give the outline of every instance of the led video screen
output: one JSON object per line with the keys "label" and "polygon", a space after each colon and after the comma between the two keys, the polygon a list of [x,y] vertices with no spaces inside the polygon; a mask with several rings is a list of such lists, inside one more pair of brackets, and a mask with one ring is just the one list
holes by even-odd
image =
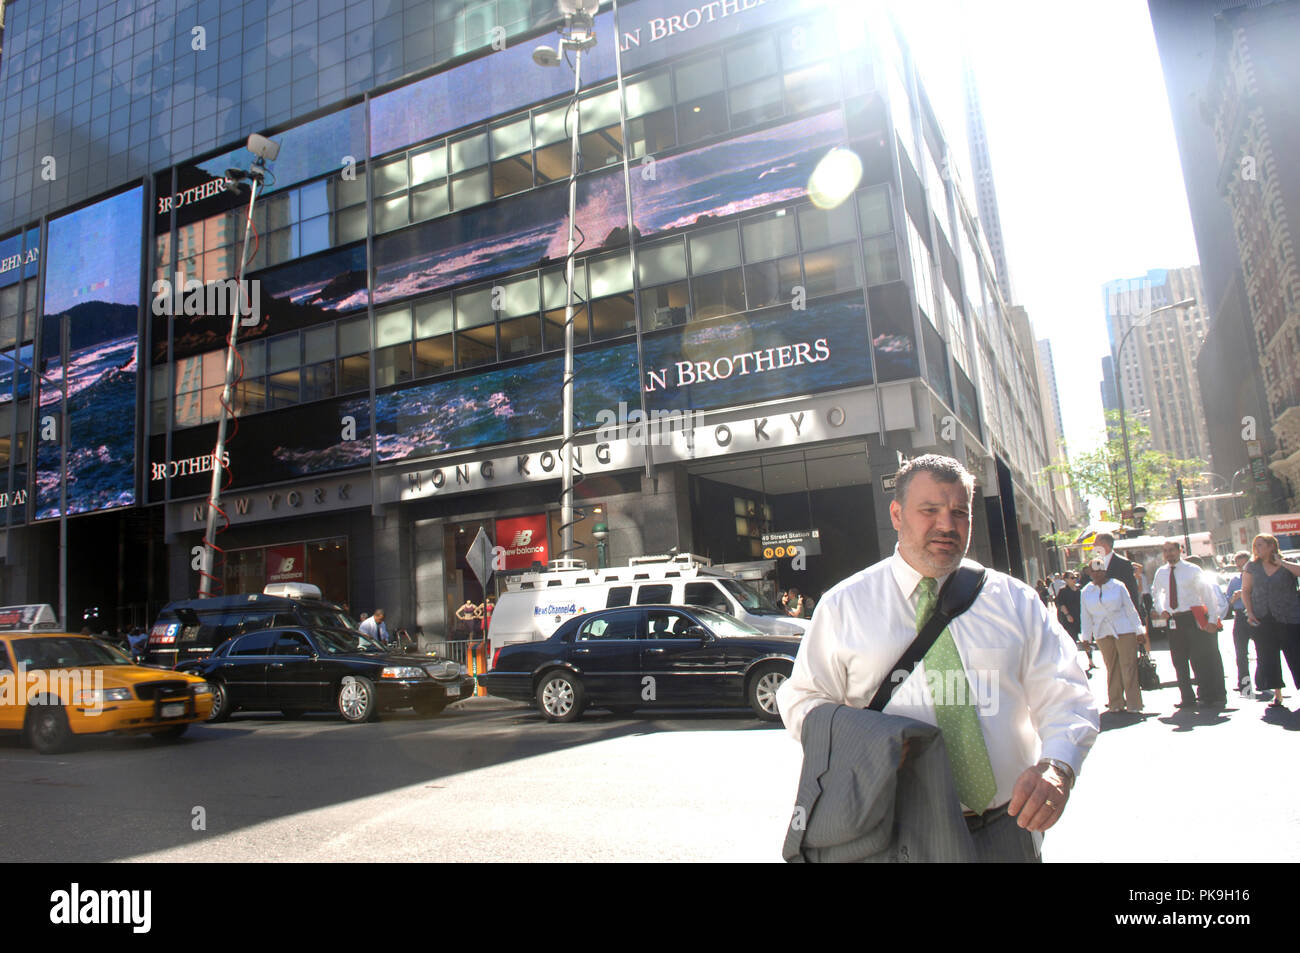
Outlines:
{"label": "led video screen", "polygon": [[[658,161],[651,179],[639,173],[633,177],[634,216],[639,235],[643,238],[806,196],[808,179],[818,160],[832,147],[845,143],[842,115],[836,110]],[[565,258],[567,240],[567,185],[557,185],[375,239],[375,300],[378,304]],[[576,220],[586,238],[583,254],[627,243],[626,208],[621,172],[611,171],[580,179]]]}
{"label": "led video screen", "polygon": [[[249,279],[257,282],[255,300],[250,287],[250,300],[257,304],[257,323],[246,326],[241,323],[239,341],[244,342],[329,321],[368,305],[365,244],[361,243],[251,274]],[[187,315],[178,313],[173,318],[173,358],[178,359],[224,347],[231,325],[231,315]],[[164,316],[154,318],[152,361],[159,364],[167,359],[166,320]]]}
{"label": "led video screen", "polygon": [[[545,36],[486,54],[469,62],[371,99],[370,156],[382,155],[572,91],[574,74],[569,67],[547,68],[534,63],[531,52],[541,45],[556,46],[554,37]],[[826,0],[728,0],[701,4],[696,0],[644,0],[621,7],[617,27],[609,10],[594,19],[595,45],[582,55],[583,89],[615,78],[614,37],[621,46],[625,76],[665,59],[677,57],[789,17],[826,7]],[[808,21],[809,33],[818,24]],[[791,40],[800,42],[792,30]]]}
{"label": "led video screen", "polygon": [[39,229],[31,229],[24,233],[18,233],[0,242],[0,288],[8,286],[26,278],[37,277],[39,269]]}
{"label": "led video screen", "polygon": [[[558,184],[503,201],[375,239],[375,300],[377,304],[563,259],[567,248],[568,185]],[[609,172],[579,180],[577,223],[587,237],[583,252],[626,242],[626,215],[621,174]]]}
{"label": "led video screen", "polygon": [[[135,503],[135,434],[143,210],[142,188],[136,188],[49,222],[48,231],[42,347],[43,375],[40,384],[40,422],[45,433],[37,433],[36,519],[60,516],[61,482],[66,482],[67,515],[85,513]],[[58,440],[45,439],[47,418],[57,418],[67,401],[66,460],[62,456]],[[56,344],[63,337],[67,354]]]}
{"label": "led video screen", "polygon": [[[537,65],[532,58],[533,49],[542,44],[556,45],[553,37],[544,37],[484,55],[462,65],[373,98],[371,102],[370,154],[378,156],[572,90],[575,79],[569,67],[548,68]],[[615,77],[614,45],[606,38],[582,57],[583,87]],[[612,35],[612,13],[607,12],[595,17],[596,36],[608,38]]]}
{"label": "led video screen", "polygon": [[789,306],[749,313],[742,320],[722,319],[703,325],[687,325],[675,332],[661,332],[645,340],[645,355],[647,406],[652,409],[684,409],[705,410],[872,383],[866,311],[860,292],[842,297],[810,302],[805,310],[795,311]]}
{"label": "led video screen", "polygon": [[[532,362],[444,380],[377,395],[376,412],[378,460],[388,462],[539,437],[561,432],[562,354],[556,353]],[[638,402],[635,341],[575,353],[574,410],[578,429],[595,427],[599,410],[618,405],[619,401]],[[366,402],[356,401],[358,411]]]}
{"label": "led video screen", "polygon": [[[286,481],[368,465],[370,460],[370,418],[365,401],[328,400],[241,418],[226,447],[232,489]],[[212,470],[206,465],[214,451],[216,424],[207,425],[173,432],[170,458],[167,454],[166,435],[154,435],[149,442],[149,465],[145,473],[149,501],[162,501],[169,477],[173,499],[208,495]],[[354,419],[347,423],[343,418],[350,415]]]}
{"label": "led video screen", "polygon": [[[651,409],[710,409],[871,383],[870,348],[861,294],[813,301],[798,313],[787,307],[656,332],[645,340],[647,406]],[[374,413],[377,462],[392,463],[548,436],[560,433],[562,354],[552,353],[525,363],[425,382],[377,394]],[[366,466],[370,459],[369,399],[359,395],[246,417],[229,448],[233,487],[279,482]],[[597,427],[601,410],[639,406],[635,342],[630,340],[582,350],[575,355],[575,426],[580,430]],[[171,467],[172,499],[206,494],[211,473],[197,464],[212,452],[214,426],[207,425],[174,433],[171,461],[165,460],[165,437],[151,439],[150,499],[161,499],[166,467]],[[355,432],[342,439],[346,417],[354,418]]]}

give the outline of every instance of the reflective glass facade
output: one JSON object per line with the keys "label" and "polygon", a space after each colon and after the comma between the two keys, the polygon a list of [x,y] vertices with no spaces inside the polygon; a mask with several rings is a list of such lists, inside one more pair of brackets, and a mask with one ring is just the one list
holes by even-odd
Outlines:
{"label": "reflective glass facade", "polygon": [[[558,436],[571,123],[580,116],[576,262],[577,426],[590,430],[608,407],[704,411],[882,385],[917,387],[936,419],[959,421],[966,437],[943,436],[941,449],[988,447],[1022,478],[1042,466],[1032,365],[1019,350],[964,197],[942,176],[944,141],[893,31],[849,5],[810,0],[635,0],[601,12],[576,103],[571,69],[538,67],[531,50],[549,41],[550,2],[329,2],[164,5],[126,1],[12,6],[0,74],[5,139],[20,144],[0,158],[0,265],[1,336],[12,369],[0,371],[0,448],[11,523],[146,503],[193,500],[207,494],[231,311],[202,304],[238,273],[248,195],[226,187],[225,170],[249,167],[245,136],[263,132],[281,145],[254,213],[255,242],[245,275],[256,283],[255,316],[240,331],[237,433],[228,447],[234,490],[362,470],[387,473],[434,459]],[[97,380],[132,392],[110,441],[86,441],[84,427],[36,445],[29,434],[72,407],[79,354],[119,344]],[[863,174],[832,208],[811,201],[809,179],[833,149],[852,150]],[[78,332],[77,306],[90,301],[138,315],[138,335]],[[45,377],[33,406],[30,355]],[[115,276],[121,268],[139,277],[132,297]],[[44,251],[44,308],[33,275]],[[626,82],[620,96],[616,45]]]}

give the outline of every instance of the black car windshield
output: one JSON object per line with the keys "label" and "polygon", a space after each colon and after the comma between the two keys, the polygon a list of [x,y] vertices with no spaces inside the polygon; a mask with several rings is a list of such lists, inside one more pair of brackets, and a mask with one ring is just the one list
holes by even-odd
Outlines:
{"label": "black car windshield", "polygon": [[729,579],[718,580],[729,593],[735,597],[745,611],[755,615],[787,615],[783,611],[774,605],[762,595],[741,582]]}
{"label": "black car windshield", "polygon": [[357,624],[341,611],[314,608],[299,606],[298,613],[304,620],[304,624],[314,627],[321,628],[349,630],[357,631]]}
{"label": "black car windshield", "polygon": [[756,636],[765,637],[766,634],[754,627],[733,617],[713,610],[700,608],[691,610],[696,617],[710,629],[717,636]]}
{"label": "black car windshield", "polygon": [[382,653],[386,651],[384,647],[359,632],[346,629],[330,629],[326,630],[315,630],[313,634],[320,647],[328,654]]}
{"label": "black car windshield", "polygon": [[16,639],[11,643],[17,663],[27,669],[53,669],[100,666],[132,665],[131,661],[115,649],[101,642],[86,638],[58,637]]}

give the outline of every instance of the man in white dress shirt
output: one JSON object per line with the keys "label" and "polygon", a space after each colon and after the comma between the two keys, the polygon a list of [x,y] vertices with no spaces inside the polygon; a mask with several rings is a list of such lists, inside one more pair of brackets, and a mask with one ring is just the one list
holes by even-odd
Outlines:
{"label": "man in white dress shirt", "polygon": [[359,630],[373,640],[385,645],[389,643],[389,633],[385,621],[385,611],[381,608],[375,610],[372,616],[360,623]]}
{"label": "man in white dress shirt", "polygon": [[[1168,540],[1161,549],[1166,563],[1156,570],[1152,583],[1152,614],[1167,621],[1171,660],[1174,666],[1181,697],[1179,708],[1199,707],[1209,710],[1226,709],[1226,684],[1217,635],[1201,630],[1192,607],[1203,606],[1207,623],[1216,623],[1221,617],[1219,594],[1209,590],[1210,585],[1200,567],[1182,558],[1182,543]],[[1196,692],[1193,691],[1192,671],[1195,675]]]}
{"label": "man in white dress shirt", "polygon": [[[968,676],[965,691],[944,689],[952,680],[932,679],[924,672],[932,653],[900,685],[883,711],[939,726],[935,703],[957,707],[975,697],[982,745],[945,737],[959,792],[963,789],[961,775],[982,774],[989,781],[974,788],[985,802],[961,804],[982,859],[1037,856],[1037,840],[1031,832],[1044,832],[1061,818],[1075,778],[1098,733],[1099,712],[1071,640],[1029,585],[991,569],[974,604],[947,627]],[[839,583],[823,596],[804,637],[791,675],[778,692],[778,705],[786,728],[799,740],[806,713],[826,702],[864,708],[918,633],[917,607],[923,596],[931,606],[934,593],[962,563],[968,545],[975,479],[956,459],[927,454],[908,462],[899,470],[890,514],[899,539],[894,554]],[[1024,838],[1036,841],[1026,854]]]}

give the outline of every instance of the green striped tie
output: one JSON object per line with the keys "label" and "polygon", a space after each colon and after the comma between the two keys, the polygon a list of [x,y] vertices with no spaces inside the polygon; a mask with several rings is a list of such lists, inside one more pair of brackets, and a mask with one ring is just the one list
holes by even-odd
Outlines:
{"label": "green striped tie", "polygon": [[[960,671],[965,682],[965,695],[962,699],[936,698],[935,711],[937,724],[943,735],[959,799],[971,811],[981,813],[987,809],[996,794],[997,787],[974,700],[975,696],[949,628],[945,628],[923,658],[932,685],[944,686],[944,695],[955,679],[950,680],[949,673]],[[923,576],[919,585],[920,593],[916,616],[918,633],[937,606],[936,579]]]}

